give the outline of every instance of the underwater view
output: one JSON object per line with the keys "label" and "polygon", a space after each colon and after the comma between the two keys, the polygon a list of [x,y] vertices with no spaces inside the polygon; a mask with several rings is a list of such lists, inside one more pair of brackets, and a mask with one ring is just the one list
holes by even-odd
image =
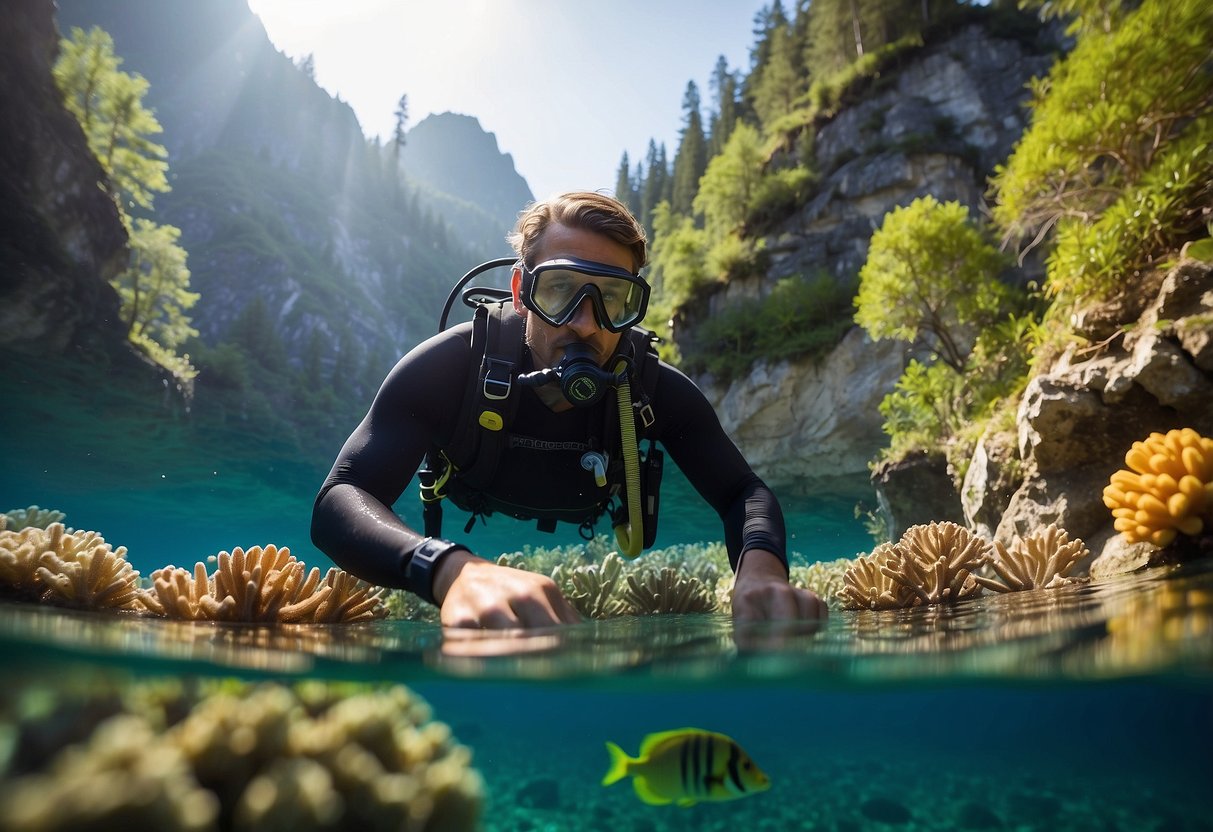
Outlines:
{"label": "underwater view", "polygon": [[[398,614],[346,623],[244,623],[154,618],[23,601],[9,590],[0,606],[0,643],[7,682],[0,697],[0,825],[7,829],[305,829],[658,830],[804,829],[1206,830],[1213,820],[1213,561],[1200,560],[1131,574],[903,609],[832,609],[827,622],[735,623],[722,611],[594,616],[576,626],[520,632],[452,631]],[[277,541],[310,567],[327,563],[306,541],[306,479],[293,492],[266,487],[250,476],[228,492],[204,480],[171,485],[129,452],[142,432],[99,438],[51,413],[12,429],[1,452],[8,461],[24,460],[25,477],[5,476],[0,496],[12,503],[28,495],[86,518],[115,546],[133,541],[126,558],[141,572]],[[634,762],[661,735],[685,729],[713,732],[743,751],[769,782],[763,788],[684,790],[646,800],[633,771],[604,787],[613,742]],[[866,551],[872,541],[842,495],[832,500],[790,501],[789,534],[807,548],[792,555],[794,577],[816,562]],[[673,478],[662,511],[683,540],[666,538],[666,562],[678,551],[693,561],[711,547],[693,538],[696,498]],[[520,562],[564,541],[494,517]],[[199,468],[197,452],[169,441],[157,467],[181,479]],[[56,451],[30,440],[41,430],[65,437]],[[722,755],[701,762],[726,779]],[[82,462],[90,477],[61,476]],[[40,446],[41,469],[22,453]]]}

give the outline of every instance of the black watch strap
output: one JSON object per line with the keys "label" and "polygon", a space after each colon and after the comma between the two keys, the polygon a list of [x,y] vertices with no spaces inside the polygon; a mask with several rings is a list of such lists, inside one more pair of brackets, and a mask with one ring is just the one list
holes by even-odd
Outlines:
{"label": "black watch strap", "polygon": [[404,576],[407,589],[429,603],[438,605],[433,593],[434,572],[439,561],[452,551],[461,549],[466,550],[465,546],[445,539],[428,537],[417,545],[404,565]]}

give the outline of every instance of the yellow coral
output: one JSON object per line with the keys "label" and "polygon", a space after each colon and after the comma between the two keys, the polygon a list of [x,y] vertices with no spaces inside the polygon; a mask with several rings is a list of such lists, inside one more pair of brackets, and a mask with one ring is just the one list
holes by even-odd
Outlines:
{"label": "yellow coral", "polygon": [[1213,439],[1206,438],[1189,428],[1162,433],[1154,432],[1144,441],[1135,442],[1124,458],[1131,471],[1122,469],[1114,473],[1103,492],[1103,501],[1115,517],[1114,527],[1131,542],[1150,542],[1157,546],[1167,546],[1179,532],[1191,536],[1201,533],[1213,509]]}
{"label": "yellow coral", "polygon": [[956,523],[942,522],[914,526],[908,529],[897,544],[882,544],[868,557],[861,557],[844,573],[844,587],[836,595],[846,609],[889,609],[927,604],[950,603],[976,596],[982,589],[972,574],[987,561],[988,544]]}

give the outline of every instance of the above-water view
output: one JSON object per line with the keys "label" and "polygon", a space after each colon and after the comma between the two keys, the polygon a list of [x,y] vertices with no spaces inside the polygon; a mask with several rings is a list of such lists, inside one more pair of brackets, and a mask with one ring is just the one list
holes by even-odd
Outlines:
{"label": "above-water view", "polygon": [[925,832],[1209,832],[1213,827],[1213,5],[1203,0],[847,0],[574,4],[530,0],[308,3],[284,0],[8,0],[0,47],[0,832],[408,830],[412,832]]}

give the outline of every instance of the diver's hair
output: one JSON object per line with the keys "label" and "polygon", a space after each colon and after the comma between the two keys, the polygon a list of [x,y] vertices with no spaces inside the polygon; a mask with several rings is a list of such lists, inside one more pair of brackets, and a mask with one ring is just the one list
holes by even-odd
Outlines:
{"label": "diver's hair", "polygon": [[529,267],[536,265],[532,260],[532,256],[545,230],[553,223],[598,233],[626,247],[631,251],[636,272],[647,263],[647,244],[643,227],[623,204],[614,198],[597,192],[582,191],[565,193],[530,205],[520,214],[515,230],[506,238],[522,261]]}

